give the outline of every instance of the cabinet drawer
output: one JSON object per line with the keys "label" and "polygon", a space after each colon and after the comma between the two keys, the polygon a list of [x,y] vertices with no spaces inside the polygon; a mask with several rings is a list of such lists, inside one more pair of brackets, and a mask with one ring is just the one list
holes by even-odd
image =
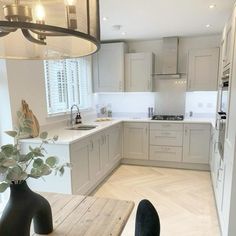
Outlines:
{"label": "cabinet drawer", "polygon": [[151,144],[150,149],[150,160],[170,161],[181,162],[182,160],[182,147],[177,147],[159,146],[152,146]]}
{"label": "cabinet drawer", "polygon": [[166,122],[164,124],[164,122],[162,123],[151,123],[150,126],[150,130],[154,129],[155,130],[164,130],[179,131],[183,131],[183,124],[170,123]]}
{"label": "cabinet drawer", "polygon": [[153,145],[159,145],[176,146],[182,146],[183,144],[183,132],[181,131],[174,131],[156,130],[150,130],[150,144]]}

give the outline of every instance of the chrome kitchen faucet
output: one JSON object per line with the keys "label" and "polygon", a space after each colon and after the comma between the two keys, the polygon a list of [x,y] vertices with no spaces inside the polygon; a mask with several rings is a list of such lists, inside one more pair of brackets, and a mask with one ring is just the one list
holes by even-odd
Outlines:
{"label": "chrome kitchen faucet", "polygon": [[70,124],[72,127],[74,123],[73,120],[73,108],[76,107],[77,109],[78,114],[80,112],[79,108],[75,103],[73,106],[72,104],[70,111],[71,109],[70,116]]}

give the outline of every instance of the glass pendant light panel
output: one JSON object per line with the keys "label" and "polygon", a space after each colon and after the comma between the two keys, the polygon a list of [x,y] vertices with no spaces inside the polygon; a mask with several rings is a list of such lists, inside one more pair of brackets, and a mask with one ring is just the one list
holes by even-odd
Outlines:
{"label": "glass pendant light panel", "polygon": [[[0,4],[0,37],[0,58],[23,59],[50,59],[75,58],[89,55],[96,52],[100,46],[100,34],[99,11],[99,7],[98,0],[18,0],[18,4],[22,7],[15,8],[14,1],[4,0]],[[29,9],[31,9],[32,19],[30,19],[30,14]],[[7,36],[3,34],[8,33]]]}

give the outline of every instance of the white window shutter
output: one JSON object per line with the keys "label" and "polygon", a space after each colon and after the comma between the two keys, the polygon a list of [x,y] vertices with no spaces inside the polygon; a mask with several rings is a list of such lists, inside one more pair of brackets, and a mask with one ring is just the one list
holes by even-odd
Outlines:
{"label": "white window shutter", "polygon": [[90,107],[91,103],[90,92],[89,86],[90,86],[89,80],[91,80],[91,60],[88,56],[87,58],[75,59],[71,59],[55,61],[45,61],[45,79],[47,99],[48,114],[54,114],[58,113],[67,112],[73,104],[77,104],[81,108],[85,109]]}

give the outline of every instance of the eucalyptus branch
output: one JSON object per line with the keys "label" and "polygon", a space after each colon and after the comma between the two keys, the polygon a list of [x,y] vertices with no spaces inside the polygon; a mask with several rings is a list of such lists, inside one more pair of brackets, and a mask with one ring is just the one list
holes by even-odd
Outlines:
{"label": "eucalyptus branch", "polygon": [[0,183],[0,192],[4,192],[11,184],[19,184],[24,181],[30,178],[41,178],[50,174],[55,171],[55,174],[60,173],[58,174],[63,175],[65,167],[71,166],[67,163],[60,165],[59,166],[57,157],[53,156],[46,157],[43,153],[47,153],[43,146],[50,142],[54,143],[58,140],[58,136],[56,135],[52,138],[48,138],[48,133],[43,131],[40,135],[41,142],[42,141],[38,147],[33,148],[29,146],[29,152],[26,154],[22,154],[21,150],[21,146],[20,139],[31,129],[27,124],[31,124],[29,121],[25,122],[21,121],[21,126],[17,129],[13,131],[6,131],[6,134],[14,138],[14,144],[9,144],[1,146],[0,155],[0,175],[4,176]]}

